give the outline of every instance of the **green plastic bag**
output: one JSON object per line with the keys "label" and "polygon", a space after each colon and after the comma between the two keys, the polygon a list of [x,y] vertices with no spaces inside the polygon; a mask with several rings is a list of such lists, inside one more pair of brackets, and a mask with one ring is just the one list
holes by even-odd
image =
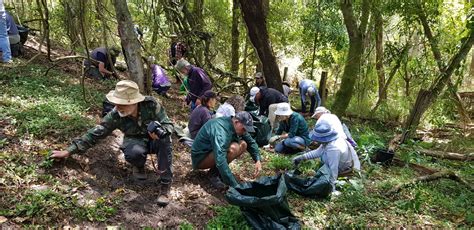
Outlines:
{"label": "green plastic bag", "polygon": [[229,203],[240,207],[241,212],[245,217],[248,223],[255,229],[302,229],[298,220],[291,212],[286,197],[287,188],[283,177],[280,174],[279,176],[269,177],[262,177],[257,180],[259,181],[242,183],[234,187],[229,188],[225,196]]}
{"label": "green plastic bag", "polygon": [[317,198],[323,198],[327,197],[331,194],[332,190],[332,186],[330,181],[331,171],[327,165],[322,165],[316,173],[314,177],[307,178],[299,176],[300,172],[297,170],[293,170],[285,173],[284,178],[285,178],[285,182],[288,188],[289,189],[301,195],[306,197]]}

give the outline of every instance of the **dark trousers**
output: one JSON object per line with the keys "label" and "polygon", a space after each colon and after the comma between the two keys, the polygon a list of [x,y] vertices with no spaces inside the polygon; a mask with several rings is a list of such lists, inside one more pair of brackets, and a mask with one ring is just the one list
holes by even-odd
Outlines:
{"label": "dark trousers", "polygon": [[156,154],[158,159],[158,169],[160,172],[160,177],[161,183],[167,184],[171,183],[173,175],[172,168],[172,156],[171,137],[168,135],[167,137],[157,140],[150,140],[146,142],[140,140],[124,141],[124,146],[123,144],[122,150],[125,156],[125,160],[134,166],[138,167],[142,167],[145,165],[146,159],[148,153]]}
{"label": "dark trousers", "polygon": [[[316,98],[314,97],[310,97],[310,102],[311,100],[310,107],[310,111],[309,111],[311,114],[315,112],[314,111],[316,106]],[[301,100],[301,112],[305,113],[306,112],[306,108],[305,101],[304,103],[302,99]]]}

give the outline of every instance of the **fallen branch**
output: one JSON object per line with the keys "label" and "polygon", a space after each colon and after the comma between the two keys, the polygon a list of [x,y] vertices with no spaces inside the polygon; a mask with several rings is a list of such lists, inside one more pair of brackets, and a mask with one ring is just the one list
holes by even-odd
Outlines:
{"label": "fallen branch", "polygon": [[465,161],[470,161],[474,159],[474,153],[462,154],[450,152],[445,152],[432,150],[420,149],[418,151],[423,154],[426,155],[444,159],[454,160]]}
{"label": "fallen branch", "polygon": [[402,188],[409,187],[419,182],[426,182],[433,181],[435,180],[444,178],[453,180],[461,183],[465,185],[472,191],[474,191],[474,187],[469,183],[458,176],[454,172],[450,171],[445,171],[441,172],[436,172],[432,174],[421,176],[416,178],[411,181],[406,183],[400,184],[396,186],[387,192],[387,195],[391,195],[399,192]]}
{"label": "fallen branch", "polygon": [[425,174],[423,175],[437,173],[438,171],[439,170],[432,169],[418,164],[412,163],[406,163],[406,162],[401,160],[398,158],[393,158],[392,163],[393,164],[397,166],[403,167],[408,165],[411,168],[420,173]]}

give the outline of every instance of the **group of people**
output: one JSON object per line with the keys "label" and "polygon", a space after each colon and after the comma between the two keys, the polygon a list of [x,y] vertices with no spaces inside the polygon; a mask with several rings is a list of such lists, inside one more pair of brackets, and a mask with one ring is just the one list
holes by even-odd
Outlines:
{"label": "group of people", "polygon": [[[252,115],[245,110],[245,98],[239,95],[233,95],[214,112],[217,102],[217,95],[213,90],[213,84],[206,71],[199,67],[192,65],[182,57],[173,66],[185,81],[186,96],[183,100],[189,106],[190,112],[188,124],[190,153],[193,169],[207,169],[210,182],[215,188],[222,189],[228,186],[235,186],[239,183],[229,168],[230,163],[246,152],[249,153],[254,162],[254,177],[258,176],[262,168],[259,146],[250,133],[255,132]],[[145,167],[148,154],[156,154],[158,158],[158,172],[160,176],[160,191],[156,202],[163,207],[169,203],[169,194],[173,176],[171,135],[175,132],[175,125],[169,118],[163,105],[153,97],[141,95],[137,84],[129,80],[122,80],[117,83],[115,88],[106,95],[107,100],[114,105],[113,109],[104,116],[100,124],[89,130],[82,136],[73,140],[70,146],[65,150],[52,152],[52,158],[64,158],[77,153],[83,153],[117,128],[125,134],[120,148],[126,161],[132,165],[132,173],[135,179],[144,181],[147,177]],[[345,173],[354,169],[360,169],[360,164],[354,149],[355,143],[345,127],[336,116],[320,105],[320,99],[314,83],[310,80],[304,80],[298,83],[302,106],[302,113],[306,112],[305,104],[308,96],[311,102],[310,110],[317,121],[314,129],[310,130],[302,114],[292,111],[288,98],[290,89],[288,84],[286,94],[266,86],[262,73],[256,73],[256,86],[250,89],[249,100],[257,105],[261,116],[268,116],[275,136],[269,139],[277,153],[304,153],[294,158],[293,162],[297,165],[303,160],[319,158],[331,168],[333,185],[340,173]],[[100,77],[115,74],[107,68],[114,62],[120,50],[100,48],[94,50],[91,55],[98,63],[93,73]],[[153,87],[157,93],[165,96],[171,84],[163,68],[156,64],[151,65],[153,79]],[[310,151],[308,147],[313,140],[321,144],[316,150]],[[149,63],[154,63],[154,59],[149,57]]]}
{"label": "group of people", "polygon": [[0,0],[0,52],[2,52],[2,56],[0,60],[3,63],[12,63],[12,51],[20,42],[20,36],[18,28],[11,14],[5,10],[5,8],[3,0]]}

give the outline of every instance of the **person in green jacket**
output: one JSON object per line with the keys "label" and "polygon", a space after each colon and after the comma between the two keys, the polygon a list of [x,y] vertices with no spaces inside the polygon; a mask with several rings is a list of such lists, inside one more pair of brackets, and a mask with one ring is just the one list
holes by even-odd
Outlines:
{"label": "person in green jacket", "polygon": [[146,176],[144,167],[148,153],[153,153],[158,155],[158,170],[161,172],[160,179],[161,186],[159,196],[157,200],[158,205],[164,206],[169,203],[168,196],[173,175],[172,170],[172,159],[171,134],[174,129],[172,121],[168,117],[163,106],[152,97],[140,94],[138,86],[135,82],[128,80],[123,80],[117,83],[115,90],[110,91],[106,96],[109,101],[115,105],[114,109],[108,113],[102,120],[100,124],[89,130],[82,137],[76,138],[66,150],[62,151],[53,151],[51,158],[66,158],[73,154],[82,153],[97,143],[100,139],[104,139],[116,129],[121,130],[124,134],[123,143],[120,149],[123,151],[125,160],[133,166],[133,174],[137,180],[145,180]]}
{"label": "person in green jacket", "polygon": [[296,112],[292,111],[289,103],[281,103],[277,105],[277,109],[275,112],[279,121],[279,126],[276,132],[277,135],[275,139],[281,140],[281,142],[275,145],[275,152],[280,153],[291,154],[299,152],[304,151],[311,142],[309,137],[308,126],[305,120],[302,115]]}
{"label": "person in green jacket", "polygon": [[199,131],[193,143],[191,153],[192,163],[193,169],[209,169],[210,179],[212,185],[217,188],[225,188],[225,185],[234,186],[239,184],[233,175],[229,167],[229,163],[240,156],[246,151],[250,153],[255,163],[255,168],[254,175],[256,178],[261,170],[261,159],[257,143],[255,141],[248,132],[254,132],[253,124],[253,120],[251,116],[248,112],[243,111],[238,113],[233,117],[223,117],[212,119],[205,123]]}

